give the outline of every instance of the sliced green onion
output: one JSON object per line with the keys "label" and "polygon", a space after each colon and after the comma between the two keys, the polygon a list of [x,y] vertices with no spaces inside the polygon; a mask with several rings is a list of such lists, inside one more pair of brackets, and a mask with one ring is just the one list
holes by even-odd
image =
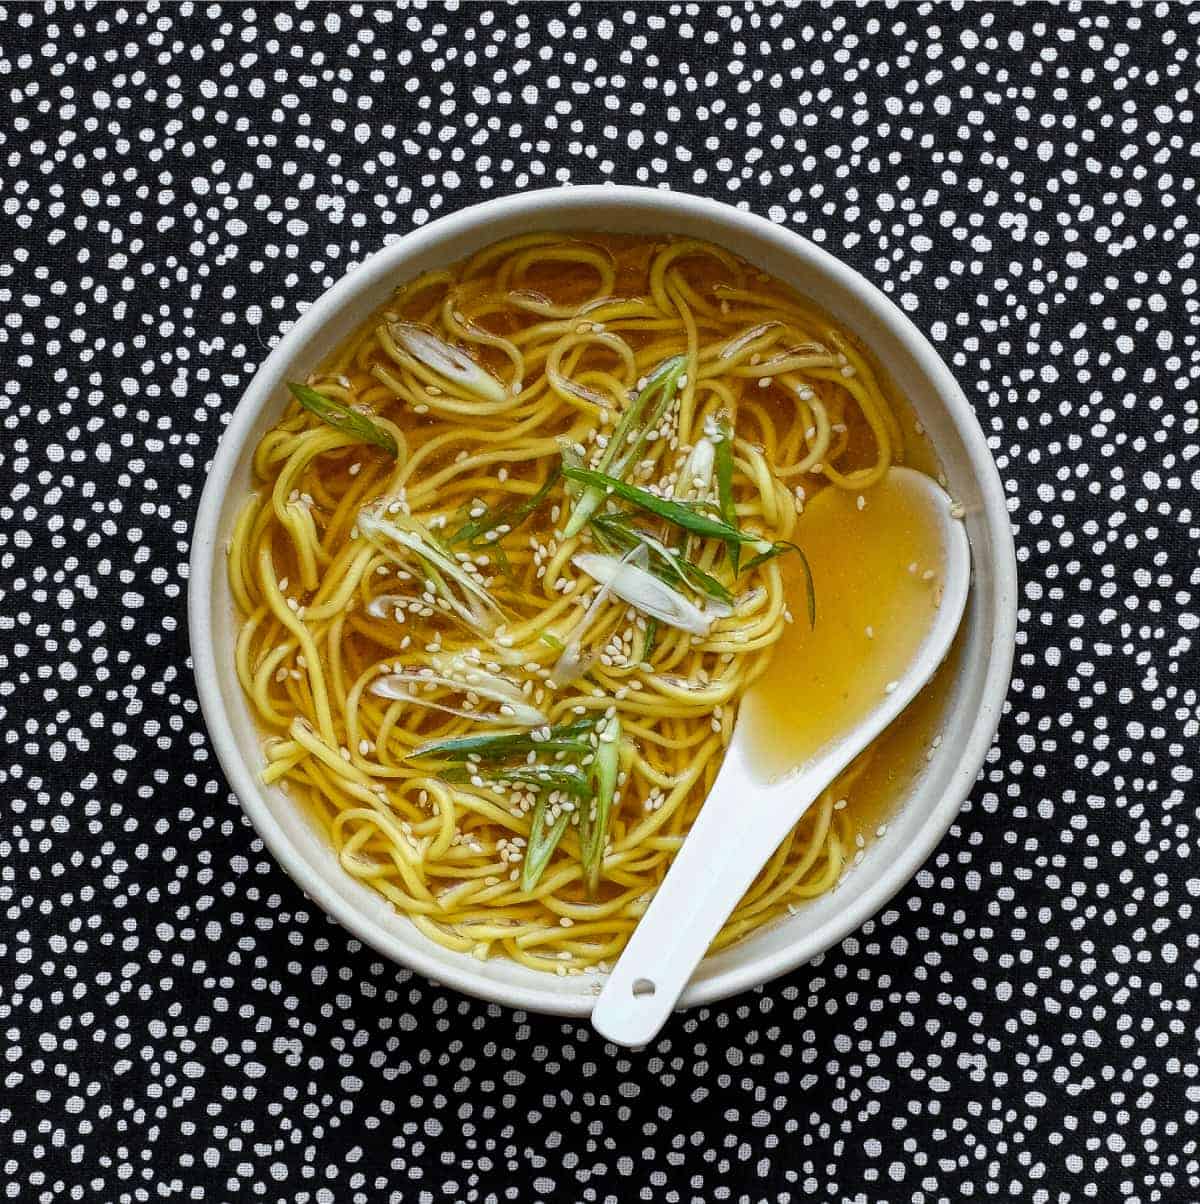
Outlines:
{"label": "sliced green onion", "polygon": [[[357,526],[366,538],[394,559],[400,559],[393,545],[398,545],[413,554],[420,560],[429,579],[438,593],[461,619],[481,633],[490,635],[503,617],[503,612],[481,583],[466,573],[458,562],[441,548],[426,528],[413,517],[402,513],[392,514],[364,507],[357,516]],[[446,578],[452,580],[462,592],[461,598],[450,588]]]}
{"label": "sliced green onion", "polygon": [[561,464],[555,464],[546,479],[536,492],[526,499],[497,510],[490,510],[479,518],[465,523],[446,540],[450,546],[466,541],[471,547],[494,546],[496,538],[487,539],[487,535],[503,526],[508,528],[503,534],[507,534],[519,527],[540,507],[561,475]]}
{"label": "sliced green onion", "polygon": [[453,383],[487,402],[500,403],[512,400],[512,396],[499,381],[462,350],[446,342],[424,327],[412,323],[396,321],[387,326],[391,337],[419,368],[425,369],[418,375],[435,374],[441,384]]}
{"label": "sliced green onion", "polygon": [[[676,356],[664,361],[654,371],[625,411],[609,439],[598,466],[600,471],[621,479],[640,458],[650,433],[655,429],[674,398],[678,382],[686,365],[686,356]],[[566,538],[578,534],[603,500],[603,491],[593,484],[577,500],[564,532]]]}
{"label": "sliced green onion", "polygon": [[[593,658],[591,653],[584,655],[581,651],[581,641],[590,629],[614,587],[611,581],[603,582],[582,617],[572,630],[564,648],[548,679],[558,688],[577,680],[587,672]],[[635,544],[618,562],[623,563],[631,562],[643,565],[648,562],[649,557],[645,548]]]}
{"label": "sliced green onion", "polygon": [[592,518],[593,527],[623,547],[640,544],[646,547],[662,571],[655,573],[661,577],[664,573],[703,594],[729,604],[733,602],[732,594],[722,583],[684,558],[681,552],[670,548],[648,532],[625,522],[618,516],[605,515]]}
{"label": "sliced green onion", "polygon": [[565,751],[586,752],[590,747],[588,739],[594,725],[591,720],[585,719],[574,723],[539,730],[537,739],[532,733],[486,734],[459,737],[425,744],[409,753],[406,759],[431,758],[448,761],[460,761],[477,755],[482,762],[492,762],[506,758],[525,755],[531,751],[538,753]]}
{"label": "sliced green onion", "polygon": [[[534,889],[574,815],[578,816],[581,857],[588,893],[594,897],[598,885],[604,847],[619,776],[621,729],[617,717],[585,717],[572,723],[520,733],[475,734],[426,744],[409,753],[407,759],[430,759],[448,763],[436,772],[447,782],[496,787],[521,786],[539,795],[531,817],[527,848],[521,876],[522,890]],[[556,792],[574,799],[574,810],[562,809],[550,825],[546,821],[550,795]]]}
{"label": "sliced green onion", "polygon": [[562,473],[566,478],[590,485],[633,504],[642,510],[673,523],[697,535],[751,545],[756,551],[765,552],[773,545],[761,536],[745,533],[719,519],[712,518],[695,505],[666,499],[639,487],[621,481],[595,470],[565,466]]}
{"label": "sliced green onion", "polygon": [[296,401],[303,407],[328,425],[363,442],[376,446],[394,458],[398,457],[398,448],[395,438],[365,415],[333,399],[326,397],[311,386],[295,382],[288,382],[288,387]]}
{"label": "sliced green onion", "polygon": [[658,630],[658,621],[652,617],[646,619],[646,626],[642,657],[643,662],[648,663],[656,645]]}
{"label": "sliced green onion", "polygon": [[714,621],[732,614],[732,607],[715,601],[704,609],[697,607],[691,600],[645,569],[612,556],[595,553],[581,553],[572,558],[573,565],[603,584],[610,586],[613,593],[646,615],[668,625],[696,635],[707,635]]}
{"label": "sliced green onion", "polygon": [[[718,486],[719,509],[723,521],[734,529],[738,528],[733,490],[733,432],[728,418],[723,416],[720,423],[720,438],[715,447],[715,463]],[[729,560],[735,576],[739,573],[740,545],[735,541],[729,541],[727,545]]]}
{"label": "sliced green onion", "polygon": [[520,879],[521,889],[526,892],[532,891],[540,879],[554,851],[560,842],[570,821],[571,813],[562,810],[552,824],[547,824],[547,796],[541,793],[532,812],[529,836]]}
{"label": "sliced green onion", "polygon": [[[368,688],[372,694],[388,699],[406,701],[489,723],[513,726],[538,727],[547,724],[548,718],[542,711],[530,705],[519,687],[506,679],[479,668],[470,668],[458,676],[450,676],[428,671],[409,670],[392,673],[375,679]],[[500,704],[500,714],[484,713],[454,708],[430,700],[415,692],[430,685],[461,693],[470,692]]]}
{"label": "sliced green onion", "polygon": [[753,558],[744,568],[748,571],[780,555],[793,551],[799,555],[805,576],[807,609],[810,626],[815,628],[816,610],[815,586],[810,565],[804,553],[800,547],[788,541],[777,541],[768,549]]}
{"label": "sliced green onion", "polygon": [[594,796],[591,806],[581,815],[580,826],[581,858],[587,890],[591,897],[596,895],[611,811],[618,779],[621,730],[619,720],[614,714],[605,723],[603,730],[598,732],[599,741],[593,766]]}
{"label": "sliced green onion", "polygon": [[710,487],[713,470],[715,452],[714,443],[705,437],[698,440],[689,454],[678,474],[674,490],[674,498],[684,498],[689,491],[694,490],[702,495]]}
{"label": "sliced green onion", "polygon": [[[580,446],[565,436],[559,435],[555,440],[560,450],[562,464],[566,466],[577,467],[584,467],[584,457]],[[583,487],[576,482],[564,481],[566,495],[573,500],[583,492]]]}

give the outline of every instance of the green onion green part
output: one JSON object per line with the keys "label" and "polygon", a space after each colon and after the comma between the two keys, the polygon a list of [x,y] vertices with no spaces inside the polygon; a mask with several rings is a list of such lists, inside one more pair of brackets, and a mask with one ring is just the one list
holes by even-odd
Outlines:
{"label": "green onion green part", "polygon": [[296,401],[304,408],[328,425],[365,443],[378,447],[394,458],[398,458],[398,446],[393,436],[366,416],[333,399],[326,397],[311,386],[295,382],[288,382],[288,387]]}
{"label": "green onion green part", "polygon": [[726,541],[732,540],[752,546],[756,551],[765,553],[772,545],[761,536],[745,533],[719,519],[711,517],[695,505],[663,498],[645,489],[627,483],[596,470],[563,466],[564,477],[593,487],[631,503],[643,511],[664,519],[694,534]]}
{"label": "green onion green part", "polygon": [[790,551],[798,554],[805,574],[807,609],[810,627],[815,627],[816,609],[815,587],[811,568],[807,558],[800,547],[788,541],[777,541],[746,564],[743,568],[748,571],[778,556]]}
{"label": "green onion green part", "polygon": [[422,745],[408,754],[407,759],[435,759],[451,762],[464,761],[475,755],[481,763],[494,762],[510,757],[523,756],[531,751],[542,752],[572,751],[582,753],[590,750],[589,737],[595,724],[586,719],[571,724],[555,726],[541,732],[542,738],[536,739],[528,732],[505,734],[484,734],[459,737]]}
{"label": "green onion green part", "polygon": [[642,657],[643,662],[648,663],[656,645],[658,632],[658,620],[649,617],[646,622],[645,636]]}
{"label": "green onion green part", "polygon": [[[630,468],[640,460],[649,435],[658,425],[675,396],[679,380],[686,365],[686,357],[680,355],[665,360],[654,371],[625,411],[609,439],[598,466],[600,471],[618,479],[625,477]],[[603,501],[603,491],[592,485],[577,500],[564,532],[566,538],[578,534]]]}
{"label": "green onion green part", "polygon": [[[427,759],[447,763],[436,772],[447,782],[498,785],[518,785],[536,793],[520,887],[526,892],[534,889],[575,813],[579,816],[579,838],[585,881],[590,894],[595,895],[618,779],[621,731],[618,718],[599,716],[529,732],[472,735],[426,744],[408,754],[408,759]],[[554,791],[575,801],[575,810],[563,810],[548,824],[549,797]]]}
{"label": "green onion green part", "polygon": [[[715,469],[717,478],[719,507],[722,520],[731,527],[738,528],[733,491],[733,432],[728,417],[722,416],[720,424],[720,438],[714,448]],[[739,573],[740,546],[735,540],[727,544],[729,560],[735,576]]]}
{"label": "green onion green part", "polygon": [[529,836],[521,874],[520,884],[523,891],[530,892],[536,887],[553,853],[560,842],[570,822],[571,813],[562,810],[551,824],[547,824],[547,794],[541,794],[532,812]]}
{"label": "green onion green part", "polygon": [[598,887],[605,842],[607,838],[610,814],[618,780],[621,730],[618,718],[613,714],[599,733],[599,742],[593,767],[594,792],[592,808],[585,809],[580,822],[580,844],[585,884],[590,897],[595,897]]}
{"label": "green onion green part", "polygon": [[603,534],[604,538],[624,550],[639,543],[646,547],[651,557],[650,570],[664,580],[681,582],[697,592],[729,604],[733,603],[732,594],[722,583],[684,558],[681,552],[668,547],[653,535],[629,523],[620,516],[598,515],[592,519],[593,528]]}
{"label": "green onion green part", "polygon": [[[556,463],[546,479],[534,494],[519,502],[496,510],[489,510],[478,518],[464,524],[448,538],[447,543],[451,546],[465,542],[473,548],[494,546],[499,536],[508,534],[523,524],[543,503],[561,475],[561,465]],[[503,526],[506,530],[500,531]]]}

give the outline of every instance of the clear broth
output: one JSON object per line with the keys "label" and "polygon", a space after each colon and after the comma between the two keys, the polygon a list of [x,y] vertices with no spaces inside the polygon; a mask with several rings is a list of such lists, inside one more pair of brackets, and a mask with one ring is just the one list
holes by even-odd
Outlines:
{"label": "clear broth", "polygon": [[[780,773],[796,763],[798,749],[846,721],[850,704],[865,688],[860,680],[872,657],[871,643],[862,631],[873,622],[837,572],[822,574],[816,583],[819,618],[816,632],[808,632],[806,592],[800,565],[794,556],[781,559],[789,608],[796,619],[777,647],[770,667],[755,689],[760,692],[759,714],[765,731],[764,756]],[[845,812],[853,831],[867,839],[877,834],[882,822],[922,769],[941,722],[958,660],[954,652],[905,713],[870,747],[846,796]],[[934,451],[909,402],[888,379],[868,346],[855,339],[855,345],[872,366],[903,433],[902,463],[936,478],[941,470]],[[589,232],[579,237],[610,252],[616,265],[615,295],[641,292],[648,262],[662,239]],[[590,280],[574,265],[541,264],[518,283],[561,304],[572,303],[585,296]],[[846,450],[838,464],[845,472],[871,462],[874,439],[859,411],[847,410]],[[849,526],[839,551],[848,555],[867,556],[879,536],[867,489],[866,507]],[[354,619],[347,626],[347,663],[356,669],[378,658],[377,626],[362,631]],[[419,447],[435,420],[401,409],[395,417],[414,448]],[[428,300],[400,295],[382,306],[378,312],[420,321]],[[792,400],[783,390],[770,387],[753,399],[768,412],[781,416]],[[503,335],[540,320],[532,316],[516,325],[511,318],[488,316],[479,325]],[[719,280],[721,267],[696,260],[691,283],[702,288],[706,273]],[[543,540],[554,534],[545,514],[536,516],[525,529]],[[759,285],[795,303],[796,295],[763,273]],[[800,478],[810,500],[829,486],[812,474]],[[489,367],[502,368],[502,361],[492,349],[482,348],[479,356]],[[428,461],[426,472],[435,472],[452,458],[449,452]],[[280,546],[276,555],[285,572],[293,569],[288,548]],[[345,363],[340,370],[365,387],[371,382]],[[910,584],[896,576],[881,591],[906,589]],[[807,547],[803,514],[795,532],[796,541]],[[908,523],[908,537],[920,543],[921,531]],[[828,559],[817,548],[807,548],[814,562]],[[352,456],[343,465],[330,467],[333,474],[348,471]],[[345,351],[340,347],[323,367],[327,370]],[[822,316],[819,308],[806,302],[814,316]],[[377,318],[364,322],[363,332],[371,328]],[[846,504],[856,506],[851,492]]]}

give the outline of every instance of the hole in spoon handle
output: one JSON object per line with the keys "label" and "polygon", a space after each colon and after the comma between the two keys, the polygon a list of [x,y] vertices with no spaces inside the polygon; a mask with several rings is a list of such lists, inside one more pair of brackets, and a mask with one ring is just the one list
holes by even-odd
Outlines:
{"label": "hole in spoon handle", "polygon": [[636,968],[627,974],[617,966],[610,977],[592,1015],[593,1026],[605,1038],[625,1047],[640,1047],[651,1043],[674,1009],[683,983],[677,988],[668,987],[658,976],[653,980]]}

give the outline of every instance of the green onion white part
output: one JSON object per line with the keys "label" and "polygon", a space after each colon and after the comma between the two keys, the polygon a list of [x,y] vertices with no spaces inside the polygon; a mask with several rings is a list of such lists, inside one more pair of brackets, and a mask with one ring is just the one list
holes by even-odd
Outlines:
{"label": "green onion white part", "polygon": [[657,565],[642,565],[667,580],[674,579],[700,593],[727,603],[732,601],[732,594],[722,583],[688,560],[680,549],[673,549],[648,532],[617,515],[604,515],[593,518],[593,528],[598,531],[602,538],[622,546],[626,544],[645,547],[657,560]]}
{"label": "green onion white part", "polygon": [[[386,514],[376,509],[364,508],[357,517],[357,527],[364,536],[392,559],[404,563],[411,559],[398,552],[399,547],[411,553],[421,562],[435,590],[464,622],[481,634],[490,635],[504,617],[502,611],[481,583],[466,572],[456,560],[442,549],[434,538],[418,520],[404,513]],[[450,588],[446,578],[454,582],[461,592],[461,597]]]}
{"label": "green onion white part", "polygon": [[572,558],[573,565],[603,584],[610,585],[613,593],[644,614],[672,627],[701,636],[708,634],[714,622],[731,614],[732,607],[714,600],[702,609],[647,570],[616,557],[595,553],[581,553]]}
{"label": "green onion white part", "polygon": [[[534,728],[546,724],[549,718],[540,710],[530,705],[520,689],[510,682],[483,670],[463,673],[461,679],[424,670],[405,670],[388,674],[373,681],[368,688],[372,694],[386,699],[403,701],[486,723]],[[500,712],[494,713],[448,706],[425,697],[421,692],[432,686],[464,694],[471,694],[500,704]]]}
{"label": "green onion white part", "polygon": [[[581,653],[581,641],[593,624],[601,608],[613,591],[612,581],[602,584],[582,617],[573,629],[563,650],[551,673],[549,680],[558,688],[578,679],[587,671],[591,658]],[[647,564],[649,557],[645,548],[635,544],[622,559],[622,563],[633,563],[643,566]]]}
{"label": "green onion white part", "polygon": [[449,382],[486,401],[501,403],[511,400],[511,395],[503,384],[463,351],[439,338],[430,331],[418,325],[399,321],[390,323],[388,330],[395,343],[419,365],[439,377],[445,382]]}

